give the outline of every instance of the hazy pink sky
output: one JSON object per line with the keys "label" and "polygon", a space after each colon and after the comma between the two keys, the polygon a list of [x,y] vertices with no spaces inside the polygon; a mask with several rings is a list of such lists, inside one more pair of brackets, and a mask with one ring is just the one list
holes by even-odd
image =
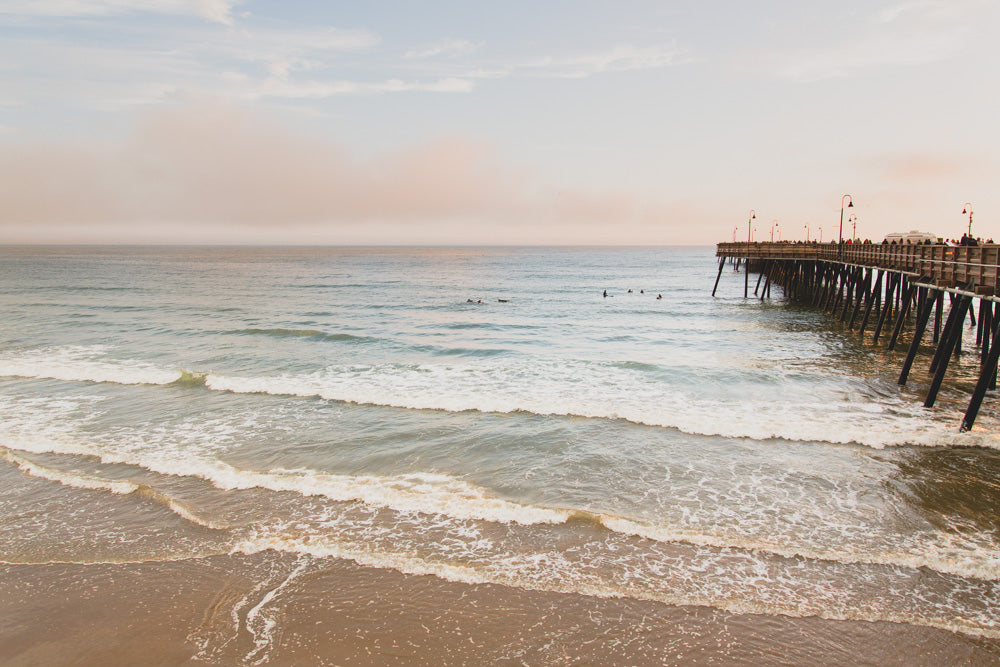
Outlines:
{"label": "hazy pink sky", "polygon": [[890,231],[917,229],[958,237],[969,225],[962,208],[972,202],[975,235],[1000,237],[1000,99],[999,4],[988,0],[865,2],[673,2],[419,3],[265,3],[228,0],[7,0],[0,9],[0,243],[705,244],[746,236],[749,211],[755,210],[755,238],[785,238],[836,237],[843,193],[852,195],[859,236],[878,238]]}

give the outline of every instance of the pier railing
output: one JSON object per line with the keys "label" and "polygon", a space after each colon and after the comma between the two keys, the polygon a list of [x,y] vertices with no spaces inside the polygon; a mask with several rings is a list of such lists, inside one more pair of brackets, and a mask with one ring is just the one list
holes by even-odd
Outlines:
{"label": "pier railing", "polygon": [[965,285],[967,289],[975,289],[982,294],[1000,294],[1000,245],[960,246],[910,244],[896,245],[869,244],[736,242],[717,244],[716,257],[779,260],[818,260],[904,272],[943,286]]}

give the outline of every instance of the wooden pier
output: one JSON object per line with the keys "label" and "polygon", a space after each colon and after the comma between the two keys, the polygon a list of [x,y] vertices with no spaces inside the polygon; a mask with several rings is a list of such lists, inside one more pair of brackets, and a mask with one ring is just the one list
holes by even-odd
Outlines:
{"label": "wooden pier", "polygon": [[763,300],[770,296],[772,284],[780,285],[787,299],[808,303],[826,311],[863,335],[870,326],[874,345],[884,337],[886,348],[892,351],[908,333],[910,341],[898,382],[904,386],[933,314],[932,338],[934,352],[929,371],[933,376],[924,405],[932,408],[952,357],[961,355],[963,327],[968,319],[975,328],[980,357],[979,377],[960,427],[962,432],[972,428],[987,390],[996,388],[998,358],[1000,351],[1000,245],[992,244],[978,246],[780,243],[718,243],[716,255],[720,260],[713,297],[727,259],[744,268],[744,298],[749,298],[750,273],[757,273],[754,295]]}

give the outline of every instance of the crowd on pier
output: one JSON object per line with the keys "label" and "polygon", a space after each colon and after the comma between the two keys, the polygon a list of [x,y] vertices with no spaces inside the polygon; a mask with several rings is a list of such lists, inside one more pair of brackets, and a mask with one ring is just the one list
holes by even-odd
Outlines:
{"label": "crowd on pier", "polygon": [[[964,233],[960,239],[949,239],[938,237],[935,242],[928,238],[919,242],[907,241],[902,239],[890,238],[891,234],[879,242],[875,242],[868,238],[864,239],[844,239],[841,243],[848,245],[941,245],[957,247],[962,246],[972,246],[991,245],[995,243],[993,238],[984,239],[980,237],[974,237]],[[787,245],[838,245],[837,241],[820,242],[816,240],[806,241],[792,241],[782,240],[775,243]]]}

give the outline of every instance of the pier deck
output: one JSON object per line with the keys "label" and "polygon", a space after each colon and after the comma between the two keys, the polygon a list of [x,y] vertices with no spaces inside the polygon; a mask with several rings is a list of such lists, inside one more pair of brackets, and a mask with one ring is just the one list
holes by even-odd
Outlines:
{"label": "pier deck", "polygon": [[[713,297],[727,259],[744,268],[744,297],[749,297],[749,273],[759,273],[754,293],[762,300],[769,296],[772,282],[781,286],[787,299],[810,303],[840,318],[852,332],[860,316],[860,335],[873,323],[872,343],[877,345],[884,330],[888,339],[887,348],[891,351],[907,330],[913,336],[897,383],[904,385],[933,313],[932,335],[935,348],[929,371],[933,376],[924,405],[933,407],[951,357],[961,355],[964,326],[967,318],[976,329],[976,344],[980,349],[980,374],[960,428],[963,432],[971,429],[987,391],[995,388],[1000,352],[1000,245],[992,244],[977,246],[790,243],[739,242],[718,244],[716,254],[720,259]],[[942,328],[945,311],[945,294],[949,294],[947,317]]]}

